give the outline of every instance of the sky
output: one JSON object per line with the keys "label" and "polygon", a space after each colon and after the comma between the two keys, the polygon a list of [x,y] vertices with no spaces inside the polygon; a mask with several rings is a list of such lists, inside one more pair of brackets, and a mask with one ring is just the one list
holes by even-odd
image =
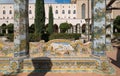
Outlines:
{"label": "sky", "polygon": [[57,3],[70,3],[70,0],[56,0]]}
{"label": "sky", "polygon": [[[46,4],[47,3],[70,3],[70,0],[44,0]],[[13,3],[15,1],[13,0],[0,0],[0,3]],[[36,1],[35,0],[29,0],[31,4],[32,3]]]}

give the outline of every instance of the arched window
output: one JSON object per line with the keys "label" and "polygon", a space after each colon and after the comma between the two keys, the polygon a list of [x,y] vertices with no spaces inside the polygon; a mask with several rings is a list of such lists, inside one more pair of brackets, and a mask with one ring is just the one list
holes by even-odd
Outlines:
{"label": "arched window", "polygon": [[86,7],[86,5],[84,4],[82,4],[82,11],[81,9],[82,15],[81,13],[82,17],[81,15],[82,19],[85,19]]}
{"label": "arched window", "polygon": [[58,14],[58,10],[56,10],[55,13]]}
{"label": "arched window", "polygon": [[9,14],[12,14],[12,10],[11,11],[10,9]]}
{"label": "arched window", "polygon": [[3,10],[3,14],[6,14],[6,12],[7,11]]}
{"label": "arched window", "polygon": [[73,14],[76,14],[76,10],[73,10]]}
{"label": "arched window", "polygon": [[5,17],[2,18],[5,19]]}
{"label": "arched window", "polygon": [[68,14],[71,14],[71,12],[72,11],[68,10]]}
{"label": "arched window", "polygon": [[54,24],[54,32],[57,33],[58,33],[58,25],[56,24]]}
{"label": "arched window", "polygon": [[86,24],[83,24],[82,27],[82,33],[85,33],[86,31]]}
{"label": "arched window", "polygon": [[62,10],[62,14],[65,14],[65,10]]}
{"label": "arched window", "polygon": [[32,14],[32,10],[29,10],[29,14]]}

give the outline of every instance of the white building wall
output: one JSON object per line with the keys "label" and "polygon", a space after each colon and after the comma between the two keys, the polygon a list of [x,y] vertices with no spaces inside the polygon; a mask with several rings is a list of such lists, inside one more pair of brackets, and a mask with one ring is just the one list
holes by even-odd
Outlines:
{"label": "white building wall", "polygon": [[[48,24],[49,12],[49,6],[52,6],[53,10],[54,22],[54,24],[57,24],[59,26],[61,23],[66,22],[70,23],[74,25],[78,24],[79,22],[79,24],[84,23],[86,22],[84,21],[85,22],[81,22],[84,20],[80,19],[77,19],[77,11],[76,4],[45,4],[45,14],[46,20],[45,24]],[[5,24],[14,23],[14,4],[9,4],[11,3],[7,4],[0,4],[0,27],[4,22]],[[36,4],[33,3],[29,4],[29,12],[30,12],[31,9],[31,14],[29,13],[29,25],[30,25],[34,23],[35,15],[35,5]],[[6,14],[3,14],[3,10],[5,10]],[[62,10],[66,11],[65,12],[65,14],[62,13]],[[10,10],[12,10],[12,14],[9,13]],[[56,14],[56,10],[58,10],[58,14]],[[70,10],[70,14],[68,14],[68,10]],[[76,13],[74,14],[73,12],[75,9]]]}
{"label": "white building wall", "polygon": [[[13,8],[14,10],[13,5],[14,4],[0,4],[0,25],[4,23],[6,24],[13,23],[14,13]],[[3,10],[5,10],[5,14],[3,14]],[[11,9],[12,13],[10,15],[10,11]]]}

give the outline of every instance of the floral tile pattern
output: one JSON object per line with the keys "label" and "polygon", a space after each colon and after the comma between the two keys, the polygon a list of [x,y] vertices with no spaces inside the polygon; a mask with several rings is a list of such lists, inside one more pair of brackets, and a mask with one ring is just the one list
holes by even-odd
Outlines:
{"label": "floral tile pattern", "polygon": [[105,47],[105,8],[106,10],[105,5],[105,0],[93,0],[93,10],[92,10],[94,14],[93,19],[93,25],[94,23],[93,29],[94,27],[93,31],[93,35],[94,36],[93,39],[94,37],[93,42],[94,53],[93,51],[94,55],[104,55]]}
{"label": "floral tile pattern", "polygon": [[26,5],[28,5],[27,2],[28,4],[28,0],[14,0],[15,4],[14,5],[14,11],[15,9],[14,14],[15,12],[14,17],[14,57],[17,57],[26,56],[27,52],[28,52],[27,47],[28,46],[27,43],[27,38],[26,40],[27,36],[27,34],[26,30],[28,29],[26,29],[28,25],[28,21],[27,16],[28,15],[26,10],[29,8],[26,8]]}
{"label": "floral tile pattern", "polygon": [[107,10],[106,13],[106,50],[108,51],[112,51],[113,49],[111,44],[111,40],[113,32],[113,24],[112,26],[113,22],[111,19],[111,10]]}

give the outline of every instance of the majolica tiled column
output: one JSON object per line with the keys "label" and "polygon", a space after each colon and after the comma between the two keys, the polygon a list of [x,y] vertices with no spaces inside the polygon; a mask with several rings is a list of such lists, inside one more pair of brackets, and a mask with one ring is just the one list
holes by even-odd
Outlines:
{"label": "majolica tiled column", "polygon": [[29,48],[28,39],[28,28],[29,24],[28,17],[28,1],[30,0],[14,0],[14,54],[13,59],[10,60],[11,71],[12,69],[14,73],[15,72],[20,72],[23,66],[23,61],[24,57],[30,56],[29,55],[29,50],[28,46]]}
{"label": "majolica tiled column", "polygon": [[106,50],[108,51],[112,51],[113,49],[111,44],[112,32],[113,28],[111,22],[111,10],[107,10],[106,13]]}
{"label": "majolica tiled column", "polygon": [[14,50],[14,57],[26,57],[28,54],[29,52],[28,45],[29,47],[28,42],[28,36],[27,38],[28,34],[28,28],[29,24],[28,17],[28,0],[14,0],[15,4],[14,5],[14,47],[15,45]]}
{"label": "majolica tiled column", "polygon": [[114,18],[113,20],[111,16],[111,39],[113,39],[114,38],[113,33],[113,26]]}
{"label": "majolica tiled column", "polygon": [[92,2],[92,12],[93,22],[92,20],[93,26],[92,31],[93,41],[93,45],[92,43],[93,47],[93,54],[99,56],[106,54],[104,53],[105,49],[105,41],[106,37],[105,30],[105,15],[106,11],[105,13],[106,8],[106,4],[105,6],[106,1],[104,0],[94,0],[90,1]]}

